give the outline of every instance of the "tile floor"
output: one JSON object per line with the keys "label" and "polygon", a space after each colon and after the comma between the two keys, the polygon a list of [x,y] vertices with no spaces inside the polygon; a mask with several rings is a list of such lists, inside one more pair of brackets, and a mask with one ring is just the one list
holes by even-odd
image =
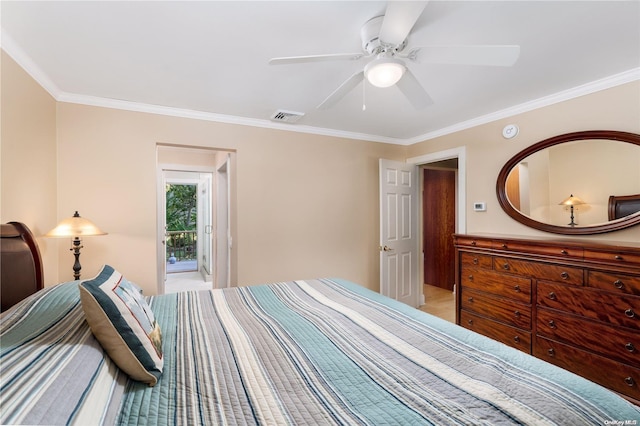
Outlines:
{"label": "tile floor", "polygon": [[165,294],[181,292],[181,291],[200,290],[212,289],[212,282],[205,282],[200,272],[194,271],[190,272],[168,273],[166,282],[165,283]]}

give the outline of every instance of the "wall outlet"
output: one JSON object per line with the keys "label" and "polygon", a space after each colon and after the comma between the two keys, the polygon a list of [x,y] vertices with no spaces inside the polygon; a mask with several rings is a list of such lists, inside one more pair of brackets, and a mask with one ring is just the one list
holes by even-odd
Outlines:
{"label": "wall outlet", "polygon": [[482,212],[486,211],[486,203],[484,202],[474,202],[473,207],[475,209],[473,210],[478,212]]}

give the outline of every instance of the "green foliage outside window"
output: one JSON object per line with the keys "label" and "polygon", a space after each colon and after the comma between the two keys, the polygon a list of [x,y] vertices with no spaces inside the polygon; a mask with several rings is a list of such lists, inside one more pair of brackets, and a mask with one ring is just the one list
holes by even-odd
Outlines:
{"label": "green foliage outside window", "polygon": [[166,219],[167,231],[177,231],[196,230],[197,206],[197,202],[196,185],[186,185],[166,184]]}
{"label": "green foliage outside window", "polygon": [[166,244],[166,256],[168,261],[172,263],[183,260],[196,260],[196,251],[197,203],[196,185],[166,184],[166,218],[167,234],[165,238]]}

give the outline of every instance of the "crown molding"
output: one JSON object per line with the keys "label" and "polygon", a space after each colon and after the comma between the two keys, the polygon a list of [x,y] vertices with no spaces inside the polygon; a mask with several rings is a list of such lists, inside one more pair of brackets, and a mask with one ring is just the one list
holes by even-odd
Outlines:
{"label": "crown molding", "polygon": [[415,137],[403,139],[294,124],[278,123],[269,120],[257,119],[140,103],[114,99],[74,94],[62,91],[14,41],[2,28],[0,35],[0,47],[49,93],[56,101],[169,116],[271,129],[358,140],[407,146],[457,132],[572,99],[631,82],[640,80],[640,67],[633,69],[547,96],[465,121]]}
{"label": "crown molding", "polygon": [[41,86],[55,99],[58,100],[58,98],[62,92],[54,82],[50,79],[48,75],[41,70],[38,66],[15,42],[4,29],[1,29],[0,34],[0,47],[36,81]]}
{"label": "crown molding", "polygon": [[485,115],[462,122],[431,132],[416,137],[403,140],[403,145],[410,145],[457,132],[481,125],[545,107],[562,102],[635,81],[640,80],[640,67],[607,77],[560,92]]}
{"label": "crown molding", "polygon": [[266,120],[220,114],[156,105],[146,104],[121,100],[90,96],[73,94],[62,92],[55,98],[60,102],[70,103],[154,114],[208,121],[288,131],[351,139],[394,144],[402,144],[404,140],[361,133],[351,132],[294,124],[278,123]]}

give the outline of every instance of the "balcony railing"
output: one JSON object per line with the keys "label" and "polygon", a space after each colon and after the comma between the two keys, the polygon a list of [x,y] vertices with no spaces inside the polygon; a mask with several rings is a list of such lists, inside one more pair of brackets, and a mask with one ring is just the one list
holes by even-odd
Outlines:
{"label": "balcony railing", "polygon": [[197,231],[167,231],[166,236],[166,258],[169,262],[171,257],[175,257],[175,261],[192,260],[196,260],[196,255]]}

